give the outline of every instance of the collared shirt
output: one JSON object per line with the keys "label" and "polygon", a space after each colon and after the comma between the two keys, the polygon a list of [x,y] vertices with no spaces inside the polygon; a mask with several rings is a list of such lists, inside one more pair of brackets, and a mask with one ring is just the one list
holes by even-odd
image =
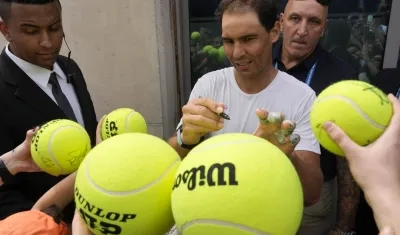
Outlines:
{"label": "collared shirt", "polygon": [[[358,79],[358,71],[342,60],[334,56],[318,46],[316,48],[303,62],[289,69],[286,68],[281,59],[282,49],[282,42],[278,41],[274,46],[273,51],[273,65],[277,64],[277,68],[293,76],[304,83],[312,67],[317,63],[309,86],[315,91],[317,95],[323,90],[333,83],[343,80],[350,79]],[[321,147],[321,168],[324,175],[324,180],[327,181],[333,179],[336,175],[336,156]]]}
{"label": "collared shirt", "polygon": [[[277,68],[282,71],[286,72],[303,82],[306,82],[307,78],[307,76],[312,69],[312,68],[317,62],[317,60],[321,52],[320,48],[318,46],[313,53],[300,64],[297,65],[293,67],[288,70],[283,63],[281,59],[281,54],[282,48],[281,44],[276,44],[273,51],[273,60],[274,66],[277,65]],[[311,81],[310,86],[313,87],[315,84],[314,80],[315,76],[315,71],[313,72]]]}
{"label": "collared shirt", "polygon": [[5,51],[11,60],[41,88],[57,105],[56,99],[52,93],[52,86],[49,82],[50,76],[52,72],[56,73],[60,86],[63,92],[67,98],[73,110],[78,122],[84,127],[84,122],[79,102],[73,86],[72,84],[67,83],[67,79],[65,74],[56,62],[53,67],[53,71],[46,69],[30,63],[21,59],[13,54],[9,49],[7,44]]}

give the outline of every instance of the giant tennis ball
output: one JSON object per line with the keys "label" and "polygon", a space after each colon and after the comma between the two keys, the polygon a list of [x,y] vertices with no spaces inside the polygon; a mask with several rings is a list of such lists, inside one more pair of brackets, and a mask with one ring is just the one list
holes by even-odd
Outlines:
{"label": "giant tennis ball", "polygon": [[171,198],[172,204],[172,209],[178,230],[184,235],[203,235],[207,234],[230,235],[241,235],[260,234],[283,235],[295,234],[299,227],[301,221],[303,208],[303,194],[301,184],[297,173],[291,162],[285,154],[270,142],[250,134],[231,134],[219,135],[208,139],[191,150],[178,169]]}
{"label": "giant tennis ball", "polygon": [[102,135],[102,140],[107,139],[119,134],[135,132],[143,133],[147,133],[147,124],[145,120],[142,115],[138,112],[132,109],[128,108],[121,108],[115,110],[111,112],[104,118],[101,131]]}
{"label": "giant tennis ball", "polygon": [[152,135],[141,133],[125,133],[106,140],[97,145],[85,158],[78,170],[75,183],[75,204],[81,216],[91,231],[96,235],[111,234],[135,234],[158,235],[166,233],[174,224],[171,209],[170,197],[173,185],[174,176],[181,161],[177,152],[164,141]]}
{"label": "giant tennis ball", "polygon": [[310,117],[310,121],[314,135],[323,147],[329,151],[339,156],[344,156],[343,151],[332,141],[323,128],[323,124],[327,121],[332,121],[337,125],[354,141],[358,144],[364,146],[374,142],[384,131],[391,119],[393,112],[391,103],[383,92],[369,83],[355,80],[346,80],[334,84],[328,87],[319,94],[312,107]]}
{"label": "giant tennis ball", "polygon": [[55,176],[69,174],[77,170],[80,164],[91,149],[91,143],[89,135],[83,127],[74,121],[63,119],[56,119],[48,122],[41,126],[35,133],[32,139],[31,146],[31,156],[34,161],[43,171]]}

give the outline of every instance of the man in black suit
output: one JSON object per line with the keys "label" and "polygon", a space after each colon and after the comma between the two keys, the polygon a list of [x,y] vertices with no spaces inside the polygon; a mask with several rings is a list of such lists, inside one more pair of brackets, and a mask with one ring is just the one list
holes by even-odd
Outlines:
{"label": "man in black suit", "polygon": [[[94,107],[80,68],[73,60],[59,55],[64,35],[62,24],[62,10],[59,0],[0,0],[0,30],[9,43],[3,50],[0,56],[0,156],[15,149],[20,143],[24,142],[28,130],[54,119],[71,119],[85,127],[91,137],[93,146],[95,142],[95,134],[97,122]],[[54,176],[41,172],[35,172],[35,166],[12,156],[11,158],[0,158],[0,177],[4,184],[0,186],[0,220],[14,213],[30,209],[36,201],[49,189],[63,178],[63,176]],[[71,222],[75,205],[70,204],[64,211],[66,222]]]}
{"label": "man in black suit", "polygon": [[[277,42],[274,46],[273,53],[273,63],[278,69],[291,75],[310,86],[315,92],[317,96],[326,88],[332,84],[343,80],[356,79],[358,75],[357,70],[353,68],[346,62],[335,56],[324,49],[319,45],[321,37],[326,29],[328,13],[328,7],[329,1],[319,0],[315,1],[301,1],[289,0],[284,11],[280,17],[280,23],[282,35],[282,40]],[[341,177],[342,174],[337,174],[337,167],[344,164],[340,161],[337,162],[336,156],[325,149],[321,145],[320,165],[323,175],[323,183],[319,200],[314,205],[308,205],[304,208],[302,220],[297,235],[326,235],[336,221],[337,181],[342,182]],[[350,170],[344,173],[350,174]],[[338,230],[336,234],[342,234]]]}

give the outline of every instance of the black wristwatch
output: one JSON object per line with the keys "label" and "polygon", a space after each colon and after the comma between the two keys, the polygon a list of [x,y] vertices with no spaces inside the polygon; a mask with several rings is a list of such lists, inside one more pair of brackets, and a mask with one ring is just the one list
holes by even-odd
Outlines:
{"label": "black wristwatch", "polygon": [[199,143],[191,145],[188,145],[182,142],[181,137],[182,125],[180,126],[179,127],[177,131],[177,141],[180,147],[183,148],[190,150],[197,146],[199,144],[204,140],[204,137],[201,138],[199,142]]}
{"label": "black wristwatch", "polygon": [[334,225],[332,228],[332,229],[334,232],[338,232],[339,234],[340,235],[356,235],[356,232],[354,231],[344,231],[340,229],[337,225]]}
{"label": "black wristwatch", "polygon": [[2,179],[3,183],[9,182],[13,177],[13,176],[9,171],[2,159],[0,157],[0,178]]}

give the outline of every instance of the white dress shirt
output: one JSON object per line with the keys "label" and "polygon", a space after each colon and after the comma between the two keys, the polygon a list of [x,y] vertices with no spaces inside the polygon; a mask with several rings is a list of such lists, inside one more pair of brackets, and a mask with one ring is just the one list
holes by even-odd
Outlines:
{"label": "white dress shirt", "polygon": [[44,91],[53,101],[57,104],[56,100],[52,93],[52,86],[49,82],[50,76],[52,72],[56,73],[61,89],[67,98],[72,108],[78,123],[84,127],[84,122],[79,102],[73,86],[72,84],[67,83],[66,75],[64,73],[56,62],[53,67],[53,71],[46,69],[30,63],[19,58],[11,53],[7,44],[6,49],[6,53],[14,63]]}

